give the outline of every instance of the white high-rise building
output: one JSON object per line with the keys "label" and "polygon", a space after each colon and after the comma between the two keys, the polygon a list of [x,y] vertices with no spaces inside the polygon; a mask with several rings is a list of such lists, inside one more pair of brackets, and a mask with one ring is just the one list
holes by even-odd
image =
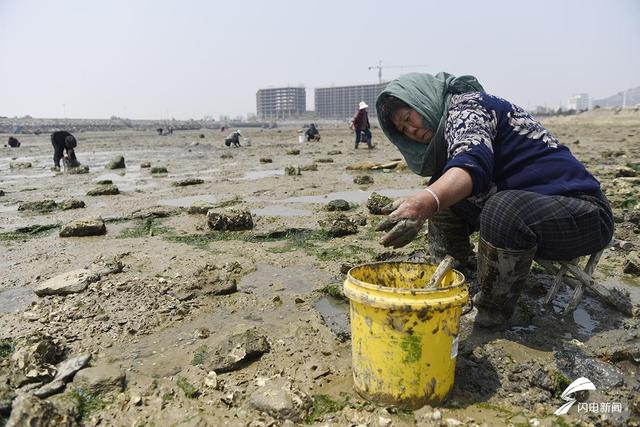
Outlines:
{"label": "white high-rise building", "polygon": [[589,95],[585,93],[575,94],[570,97],[568,101],[568,109],[571,110],[582,111],[589,110]]}

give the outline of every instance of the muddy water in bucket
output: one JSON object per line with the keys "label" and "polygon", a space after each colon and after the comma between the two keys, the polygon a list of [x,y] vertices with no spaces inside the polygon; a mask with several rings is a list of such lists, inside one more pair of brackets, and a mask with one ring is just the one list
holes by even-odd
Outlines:
{"label": "muddy water in bucket", "polygon": [[469,297],[464,275],[454,270],[449,271],[436,288],[424,289],[438,266],[428,264],[393,262],[382,262],[357,266],[350,270],[344,284],[344,291],[350,302],[350,314],[352,334],[352,360],[355,388],[362,396],[378,403],[412,409],[442,402],[447,396],[453,385],[461,311]]}

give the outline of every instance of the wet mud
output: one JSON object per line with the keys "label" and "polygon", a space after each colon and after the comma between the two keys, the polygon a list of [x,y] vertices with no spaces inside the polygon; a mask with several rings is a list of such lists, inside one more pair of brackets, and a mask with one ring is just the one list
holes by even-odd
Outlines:
{"label": "wet mud", "polygon": [[[473,325],[474,311],[462,316],[454,387],[443,405],[408,411],[367,401],[354,391],[348,304],[341,299],[341,284],[349,267],[384,259],[407,260],[426,249],[424,233],[408,246],[390,253],[378,244],[379,234],[374,230],[383,198],[366,206],[372,193],[392,198],[408,196],[424,186],[424,179],[403,169],[347,171],[352,163],[386,164],[398,157],[396,149],[374,128],[375,150],[353,150],[349,129],[323,129],[320,143],[298,144],[297,129],[247,129],[252,147],[225,148],[224,135],[214,131],[179,131],[164,137],[153,131],[78,132],[77,156],[90,173],[78,175],[51,172],[51,146],[47,135],[20,135],[21,148],[0,150],[0,272],[0,424],[8,419],[16,393],[14,354],[30,354],[24,337],[51,336],[65,352],[46,368],[62,369],[61,363],[89,353],[97,383],[114,371],[126,373],[125,389],[86,395],[70,377],[58,393],[43,400],[82,425],[368,425],[372,426],[489,425],[633,425],[640,415],[640,326],[638,320],[623,315],[587,293],[574,313],[563,317],[561,313],[572,292],[563,286],[549,307],[542,302],[554,278],[535,264],[513,317],[504,330],[482,330]],[[598,112],[548,120],[547,125],[600,180],[616,216],[615,242],[605,252],[594,276],[601,284],[628,292],[634,305],[640,302],[640,280],[627,265],[637,259],[640,225],[636,213],[640,206],[640,112]],[[100,278],[78,293],[37,297],[33,291],[42,283],[61,274],[116,259],[122,263],[123,270]],[[224,212],[230,207],[251,214],[252,228],[238,231],[208,229],[206,213],[211,209]],[[318,222],[327,220],[326,204],[339,198],[350,204],[345,215],[357,225],[351,234],[329,234]],[[580,375],[589,378],[596,387],[561,418],[553,414],[564,402],[561,392]],[[88,217],[104,218],[105,235],[59,238],[59,226]],[[58,204],[67,198],[84,201],[84,209],[19,211],[20,205],[49,199]],[[118,187],[118,195],[86,196],[103,179]],[[578,403],[616,403],[616,412],[578,411]],[[265,338],[269,351],[254,352],[253,341],[233,341],[242,334]],[[108,162],[120,154],[126,159],[125,169],[104,170]],[[365,172],[374,180],[363,188],[352,180]],[[235,369],[214,371],[212,360],[221,360]],[[202,179],[198,185],[174,186],[173,182]],[[478,289],[474,274],[467,275],[471,291]],[[333,162],[313,163],[331,152]],[[15,168],[15,164],[29,162],[32,168]],[[263,170],[260,158],[273,159]],[[297,170],[314,163],[317,170]],[[164,167],[164,173],[152,173],[153,167]],[[296,173],[284,175],[290,165]],[[74,403],[71,411],[62,401]]]}

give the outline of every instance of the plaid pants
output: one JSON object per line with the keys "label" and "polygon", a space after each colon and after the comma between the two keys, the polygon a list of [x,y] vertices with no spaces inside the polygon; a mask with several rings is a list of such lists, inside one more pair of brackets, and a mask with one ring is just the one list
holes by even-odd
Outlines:
{"label": "plaid pants", "polygon": [[467,201],[462,201],[450,208],[452,212],[467,222],[474,231],[479,229],[481,238],[499,248],[518,250],[523,250],[538,246],[536,256],[551,260],[570,260],[579,256],[588,255],[603,249],[612,239],[614,224],[612,212],[607,199],[601,192],[594,194],[580,194],[573,196],[551,196],[520,190],[508,190],[498,192],[487,200],[481,208]]}

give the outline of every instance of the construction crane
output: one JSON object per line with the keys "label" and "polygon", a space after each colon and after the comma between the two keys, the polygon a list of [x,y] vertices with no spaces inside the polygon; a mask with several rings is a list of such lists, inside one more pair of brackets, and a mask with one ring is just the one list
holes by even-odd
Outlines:
{"label": "construction crane", "polygon": [[382,65],[382,61],[380,60],[377,66],[369,66],[367,70],[378,69],[378,75],[379,83],[382,83],[382,69],[397,68],[407,68],[426,67],[426,65],[394,65],[384,66]]}

